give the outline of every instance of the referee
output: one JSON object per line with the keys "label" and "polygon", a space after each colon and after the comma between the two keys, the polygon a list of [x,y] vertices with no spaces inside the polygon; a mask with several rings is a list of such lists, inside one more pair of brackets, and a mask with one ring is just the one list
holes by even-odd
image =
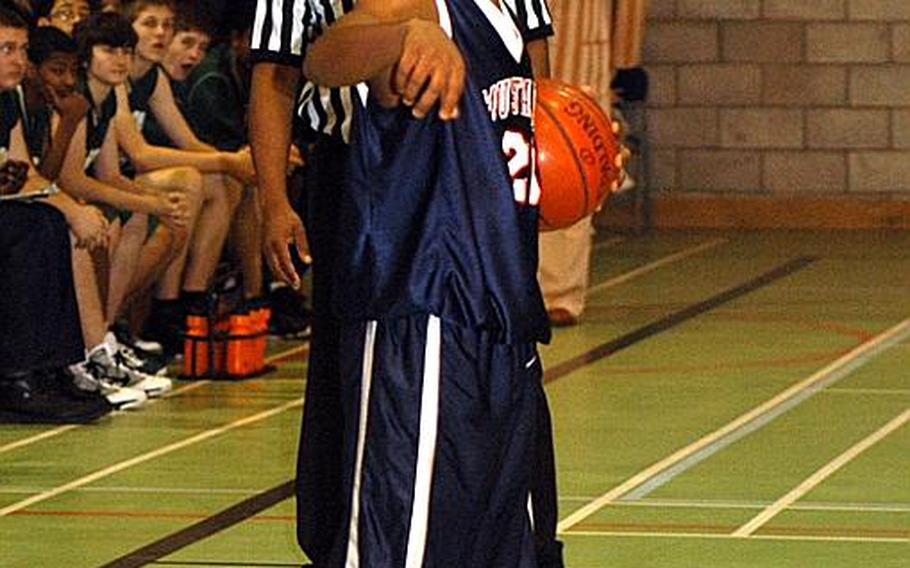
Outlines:
{"label": "referee", "polygon": [[[253,67],[250,119],[251,141],[263,203],[266,256],[274,273],[295,287],[301,283],[290,254],[293,248],[305,260],[312,259],[313,321],[303,422],[297,468],[297,533],[300,546],[317,567],[325,559],[346,516],[341,477],[343,421],[338,363],[339,325],[331,310],[333,241],[338,221],[336,202],[345,183],[349,131],[355,87],[328,89],[306,81],[301,72],[306,46],[353,7],[355,0],[258,0],[251,43]],[[536,463],[528,466],[537,468],[532,495],[538,563],[543,568],[562,568],[561,544],[555,538],[557,514],[555,470],[549,412],[543,396],[538,418],[540,430]],[[547,38],[554,34],[546,0],[503,0],[512,10],[524,32],[535,73],[549,76]],[[307,200],[304,223],[292,208],[287,195],[287,155],[292,136],[295,111],[303,126],[302,138],[312,149],[307,156],[304,186]]]}

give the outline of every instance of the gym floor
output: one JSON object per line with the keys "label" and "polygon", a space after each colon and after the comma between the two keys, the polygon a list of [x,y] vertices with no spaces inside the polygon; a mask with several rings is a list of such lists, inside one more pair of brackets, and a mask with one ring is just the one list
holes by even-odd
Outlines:
{"label": "gym floor", "polygon": [[[558,330],[551,345],[542,349],[556,432],[562,534],[569,568],[906,567],[910,556],[910,248],[909,232],[684,232],[658,232],[642,237],[604,235],[596,244],[588,309],[580,326]],[[0,564],[4,568],[124,566],[299,566],[305,559],[295,545],[291,479],[293,475],[306,363],[306,345],[278,343],[271,345],[276,372],[254,381],[181,383],[171,395],[138,412],[122,414],[87,427],[0,427]]]}

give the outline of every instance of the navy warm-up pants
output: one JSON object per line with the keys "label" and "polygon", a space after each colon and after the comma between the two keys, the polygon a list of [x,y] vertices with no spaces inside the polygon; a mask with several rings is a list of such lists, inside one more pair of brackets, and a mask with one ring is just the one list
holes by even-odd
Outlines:
{"label": "navy warm-up pants", "polygon": [[298,542],[309,558],[320,568],[341,528],[344,511],[342,486],[342,437],[343,421],[339,372],[339,323],[332,310],[332,264],[334,256],[334,237],[337,232],[338,215],[337,210],[338,196],[345,181],[348,147],[342,140],[318,134],[318,141],[308,158],[304,176],[304,198],[297,208],[305,223],[312,257],[312,327],[302,428],[298,458],[296,494]]}
{"label": "navy warm-up pants", "polygon": [[327,568],[407,568],[464,566],[490,568],[536,568],[529,497],[532,485],[541,366],[534,344],[508,345],[493,342],[488,333],[460,328],[434,316],[421,315],[387,321],[344,324],[340,342],[348,348],[341,369],[345,421],[344,488],[348,498],[344,533],[337,539]]}
{"label": "navy warm-up pants", "polygon": [[55,209],[42,203],[0,202],[0,375],[57,368],[80,361],[85,355],[72,273],[69,232],[65,218]]}

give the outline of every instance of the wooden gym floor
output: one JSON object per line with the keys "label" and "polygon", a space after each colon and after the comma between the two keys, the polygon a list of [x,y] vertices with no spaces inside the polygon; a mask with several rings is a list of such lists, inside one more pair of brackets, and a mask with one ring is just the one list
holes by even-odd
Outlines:
{"label": "wooden gym floor", "polygon": [[[542,348],[557,440],[562,536],[569,568],[906,567],[910,558],[910,287],[910,232],[726,232],[678,231],[638,237],[603,236],[597,243],[588,310],[581,326],[557,331],[552,345]],[[5,568],[127,566],[297,566],[305,559],[295,546],[291,490],[306,364],[306,345],[276,343],[271,347],[277,371],[262,379],[232,383],[181,383],[172,395],[140,411],[118,415],[88,427],[0,426],[0,566]]]}

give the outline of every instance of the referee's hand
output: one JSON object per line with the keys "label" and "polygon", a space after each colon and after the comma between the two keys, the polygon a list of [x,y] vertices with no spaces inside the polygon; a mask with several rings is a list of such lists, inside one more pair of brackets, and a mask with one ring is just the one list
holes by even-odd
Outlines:
{"label": "referee's hand", "polygon": [[291,256],[290,247],[296,248],[299,258],[306,264],[310,264],[312,260],[309,253],[309,247],[303,224],[299,217],[287,203],[279,205],[265,207],[263,212],[264,220],[264,255],[273,274],[281,279],[295,289],[299,289],[301,282],[300,277]]}

